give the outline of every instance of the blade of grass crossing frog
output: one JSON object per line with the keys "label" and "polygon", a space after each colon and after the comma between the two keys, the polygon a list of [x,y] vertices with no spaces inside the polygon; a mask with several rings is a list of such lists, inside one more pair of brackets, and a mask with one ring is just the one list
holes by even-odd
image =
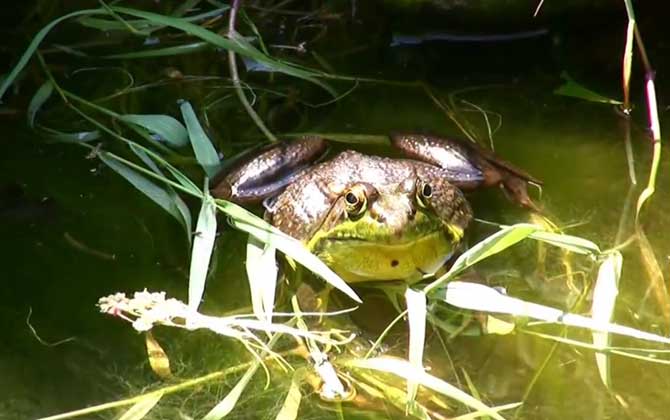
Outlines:
{"label": "blade of grass crossing frog", "polygon": [[482,402],[456,387],[422,370],[418,370],[409,362],[405,360],[389,357],[378,357],[369,359],[354,359],[346,363],[351,366],[366,369],[370,369],[393,374],[408,380],[412,380],[427,388],[460,402],[465,405],[479,411],[481,415],[487,415],[498,420],[505,420],[502,416]]}
{"label": "blade of grass crossing frog", "polygon": [[204,131],[191,105],[188,101],[183,101],[180,106],[181,111],[185,122],[191,144],[195,154],[196,158],[206,173],[210,178],[214,177],[220,170],[220,161],[217,153],[212,143]]}
{"label": "blade of grass crossing frog", "polygon": [[58,24],[68,19],[76,17],[98,14],[107,14],[103,9],[86,9],[70,13],[55,19],[45,26],[35,35],[26,49],[16,64],[5,78],[3,78],[0,84],[0,101],[1,101],[8,88],[13,84],[16,78],[26,65],[48,33]]}
{"label": "blade of grass crossing frog", "polygon": [[172,117],[167,115],[131,114],[125,114],[120,119],[125,122],[138,125],[159,136],[163,140],[174,147],[182,147],[188,144],[188,133],[185,127],[179,121]]}
{"label": "blade of grass crossing frog", "polygon": [[233,218],[229,221],[233,227],[248,233],[257,239],[271,245],[324,279],[329,284],[341,291],[355,301],[359,303],[362,302],[355,292],[336,274],[329,268],[317,257],[308,251],[302,243],[286,235],[270,226],[265,228],[260,228],[255,224],[250,224]]}
{"label": "blade of grass crossing frog", "polygon": [[316,78],[323,74],[313,70],[309,70],[274,59],[266,55],[255,47],[240,35],[234,39],[230,39],[208,30],[200,26],[193,24],[182,18],[176,18],[144,11],[121,7],[111,7],[115,12],[143,18],[154,23],[175,28],[224,49],[233,51],[238,54],[252,58],[280,72],[296,77],[304,79],[321,87],[327,91],[333,96],[337,96],[337,92],[326,83]]}
{"label": "blade of grass crossing frog", "polygon": [[456,260],[448,272],[424,288],[424,292],[428,293],[443,283],[451,279],[457,274],[470,267],[482,260],[498,253],[508,248],[526,238],[542,228],[531,224],[517,224],[505,227],[499,231],[481,241],[465,252]]}
{"label": "blade of grass crossing frog", "polygon": [[301,383],[303,379],[304,372],[296,370],[293,375],[289,389],[282,406],[276,417],[276,420],[294,420],[298,418],[298,413],[302,397],[300,389]]}
{"label": "blade of grass crossing frog", "polygon": [[[409,361],[415,370],[423,370],[423,355],[425,340],[426,310],[426,298],[425,293],[408,288],[405,290],[405,297],[408,313],[409,335],[409,351],[408,355]],[[418,389],[418,383],[409,379],[407,381],[407,407],[414,405]]]}
{"label": "blade of grass crossing frog", "polygon": [[30,128],[34,128],[36,124],[34,124],[36,115],[44,104],[50,97],[53,92],[54,87],[51,81],[47,80],[38,89],[32,98],[29,104],[27,114],[28,120],[28,124]]}
{"label": "blade of grass crossing frog", "polygon": [[[188,207],[179,195],[174,190],[169,184],[166,188],[168,195],[171,197],[181,216],[180,224],[184,227],[189,244],[191,244],[192,238],[192,220],[190,211]],[[140,159],[147,166],[157,174],[164,177],[163,173],[153,160],[148,156],[144,150],[134,143],[130,143],[130,148]]]}
{"label": "blade of grass crossing frog", "polygon": [[[597,322],[609,323],[612,318],[618,292],[618,285],[621,273],[622,263],[622,255],[618,252],[614,252],[605,259],[600,266],[596,282],[593,293],[592,312],[593,319]],[[610,359],[608,354],[597,352],[595,353],[596,363],[601,379],[607,388],[611,388],[610,363]],[[610,336],[607,332],[599,331],[592,332],[594,346],[609,347],[610,343]]]}
{"label": "blade of grass crossing frog", "polygon": [[216,206],[212,198],[209,194],[206,187],[196,227],[196,232],[194,236],[189,277],[188,300],[188,307],[196,311],[203,296],[211,257],[213,250],[217,227],[216,212]]}
{"label": "blade of grass crossing frog", "polygon": [[98,156],[106,165],[124,178],[132,185],[157,204],[176,219],[180,223],[184,224],[184,218],[175,201],[164,189],[153,183],[136,171],[123,164],[114,159],[110,153],[103,151],[99,151]]}
{"label": "blade of grass crossing frog", "polygon": [[443,288],[444,295],[442,299],[449,304],[460,308],[484,312],[501,313],[531,318],[543,321],[569,326],[589,329],[593,331],[601,331],[659,343],[670,344],[670,339],[659,335],[612,323],[597,321],[592,318],[570,313],[554,308],[526,301],[505,295],[493,288],[481,284],[457,281],[452,281]]}
{"label": "blade of grass crossing frog", "polygon": [[253,312],[259,320],[271,323],[274,303],[276,283],[278,274],[278,269],[276,261],[276,252],[275,248],[262,242],[250,235],[247,242],[247,250],[246,269],[250,288]]}
{"label": "blade of grass crossing frog", "polygon": [[234,408],[243,392],[258,369],[260,364],[257,360],[245,373],[229,393],[214,407],[203,417],[203,420],[218,420],[228,415]]}
{"label": "blade of grass crossing frog", "polygon": [[554,90],[554,94],[559,95],[574,97],[592,102],[616,105],[622,104],[622,102],[617,100],[606,97],[595,92],[579,84],[565,72],[560,75],[566,82],[558,88]]}
{"label": "blade of grass crossing frog", "polygon": [[138,401],[120,417],[119,416],[118,420],[138,420],[142,419],[154,408],[156,404],[160,401],[164,394],[163,392],[157,392],[151,393],[143,397]]}

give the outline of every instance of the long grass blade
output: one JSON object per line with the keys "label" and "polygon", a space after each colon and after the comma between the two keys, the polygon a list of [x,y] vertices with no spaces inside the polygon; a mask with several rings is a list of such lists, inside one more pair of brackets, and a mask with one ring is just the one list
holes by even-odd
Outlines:
{"label": "long grass blade", "polygon": [[97,156],[109,167],[120,175],[141,192],[157,204],[176,219],[179,223],[184,223],[183,215],[178,208],[173,198],[162,188],[150,181],[139,173],[120,162],[114,159],[110,153],[104,151],[100,151]]}
{"label": "long grass blade", "polygon": [[207,191],[205,191],[196,227],[196,234],[194,235],[189,278],[188,299],[188,306],[196,311],[203,297],[209,265],[213,250],[217,227],[216,212],[216,205],[214,201]]}
{"label": "long grass blade", "polygon": [[205,50],[210,49],[210,44],[203,42],[196,42],[194,43],[170,47],[149,49],[148,50],[136,51],[124,53],[114,54],[103,56],[103,58],[110,59],[138,59],[160,57],[165,57],[163,56],[171,57],[179,55],[189,54]]}
{"label": "long grass blade", "polygon": [[29,104],[27,114],[28,120],[28,124],[30,128],[34,128],[35,124],[34,124],[36,115],[44,104],[50,97],[53,92],[54,88],[53,84],[49,79],[43,83],[33,96]]}
{"label": "long grass blade", "polygon": [[216,200],[219,209],[230,217],[229,223],[234,227],[248,233],[264,243],[268,243],[301,264],[355,301],[361,303],[360,299],[350,286],[307,249],[304,245],[295,239],[285,234],[243,208],[230,202],[222,200]]}
{"label": "long grass blade", "polygon": [[623,103],[621,101],[609,98],[599,94],[579,84],[565,72],[560,75],[566,82],[558,88],[554,90],[554,94],[559,95],[574,97],[592,102],[619,105]]}
{"label": "long grass blade", "polygon": [[293,375],[290,386],[282,407],[276,417],[276,420],[294,420],[298,418],[298,413],[302,397],[300,389],[301,382],[303,378],[303,373],[297,370]]}
{"label": "long grass blade", "polygon": [[[622,264],[622,255],[618,252],[614,252],[606,258],[600,266],[598,275],[594,289],[592,307],[592,317],[596,322],[609,323],[612,318],[618,292],[618,285],[621,274]],[[596,363],[602,382],[607,388],[611,388],[610,365],[610,360],[608,354],[598,352],[595,353]],[[609,347],[610,343],[610,336],[607,332],[599,331],[592,332],[594,346],[602,347]]]}
{"label": "long grass blade", "polygon": [[[423,356],[425,340],[425,336],[426,316],[427,312],[426,307],[426,298],[425,293],[408,288],[405,293],[405,297],[408,313],[409,335],[409,346],[408,359],[413,368],[419,371],[423,370]],[[412,379],[407,378],[407,407],[412,406],[415,401],[419,384]]]}
{"label": "long grass blade", "polygon": [[195,154],[196,158],[204,170],[210,178],[214,177],[220,170],[220,159],[211,141],[204,131],[191,105],[188,101],[183,101],[180,106],[181,111],[185,122],[189,138]]}
{"label": "long grass blade", "polygon": [[412,380],[427,388],[451,398],[479,411],[483,414],[488,415],[498,420],[504,420],[504,418],[492,409],[480,401],[465,392],[446,382],[422,370],[417,370],[412,364],[405,360],[389,357],[377,357],[379,358],[361,359],[355,359],[347,362],[347,365],[365,369],[370,369],[393,374],[408,380]]}
{"label": "long grass blade", "polygon": [[155,406],[159,402],[163,396],[163,393],[152,393],[147,395],[137,402],[117,420],[140,420],[144,418]]}
{"label": "long grass blade", "polygon": [[182,147],[188,144],[188,133],[185,127],[179,121],[172,117],[167,115],[131,114],[127,114],[120,117],[123,122],[137,125],[144,128],[160,137],[160,139],[175,147]]}
{"label": "long grass blade", "polygon": [[588,329],[594,331],[600,331],[659,343],[670,344],[669,338],[613,323],[606,323],[598,321],[592,318],[570,313],[554,308],[526,301],[505,295],[493,288],[481,284],[457,281],[452,281],[444,287],[441,299],[450,305],[465,309],[485,312],[509,314],[514,316],[531,318],[547,322]]}
{"label": "long grass blade", "polygon": [[107,14],[103,9],[86,9],[73,12],[65,15],[52,21],[39,31],[33,38],[29,45],[21,56],[16,64],[5,78],[3,78],[0,84],[0,101],[1,101],[8,88],[13,84],[16,78],[26,65],[48,33],[58,24],[68,19],[76,17],[97,14]]}
{"label": "long grass blade", "polygon": [[234,408],[243,392],[256,372],[260,365],[257,361],[249,368],[231,391],[226,396],[223,400],[222,400],[203,417],[203,420],[218,420],[228,415]]}
{"label": "long grass blade", "polygon": [[272,314],[274,306],[275,291],[278,274],[278,267],[276,261],[276,249],[270,245],[265,244],[261,242],[253,236],[249,236],[247,243],[247,253],[246,268],[250,288],[253,312],[259,320],[265,321],[269,323],[272,321]]}

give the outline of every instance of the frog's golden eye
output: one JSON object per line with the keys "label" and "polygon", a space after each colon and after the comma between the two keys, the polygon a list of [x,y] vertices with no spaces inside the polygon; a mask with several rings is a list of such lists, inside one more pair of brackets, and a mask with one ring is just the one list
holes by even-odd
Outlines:
{"label": "frog's golden eye", "polygon": [[418,181],[416,189],[416,196],[418,204],[423,207],[429,207],[430,200],[433,194],[433,190],[432,186],[428,183],[422,181]]}
{"label": "frog's golden eye", "polygon": [[365,189],[360,187],[355,186],[345,193],[344,198],[346,205],[346,210],[349,216],[354,217],[360,216],[366,211],[367,207],[367,198],[366,194]]}

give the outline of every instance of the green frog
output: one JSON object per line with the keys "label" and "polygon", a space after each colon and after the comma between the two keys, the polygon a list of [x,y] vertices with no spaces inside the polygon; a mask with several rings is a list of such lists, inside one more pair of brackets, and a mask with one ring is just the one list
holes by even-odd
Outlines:
{"label": "green frog", "polygon": [[541,183],[529,175],[474,143],[420,134],[399,133],[390,136],[392,146],[402,152],[407,158],[399,159],[363,154],[352,150],[343,151],[331,159],[324,160],[329,143],[320,137],[305,137],[289,142],[276,143],[257,151],[253,157],[226,170],[213,180],[212,195],[241,204],[264,203],[265,218],[280,230],[302,242],[348,283],[393,280],[402,280],[412,283],[437,270],[452,256],[473,216],[471,208],[462,191],[485,186],[499,185],[515,200],[526,207],[535,208],[527,193],[527,183]]}

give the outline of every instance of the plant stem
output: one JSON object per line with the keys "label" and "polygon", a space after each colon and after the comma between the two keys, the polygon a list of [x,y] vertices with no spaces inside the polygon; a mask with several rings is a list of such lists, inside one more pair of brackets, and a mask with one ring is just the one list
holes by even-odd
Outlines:
{"label": "plant stem", "polygon": [[[251,118],[258,127],[261,132],[272,142],[276,142],[278,141],[276,137],[266,126],[260,117],[255,111],[247,99],[240,82],[238,71],[235,52],[231,49],[228,50],[229,71],[238,97],[243,106]],[[230,11],[229,19],[228,38],[234,43],[238,35],[235,29],[236,18],[240,5],[240,0],[234,0],[232,7]]]}

